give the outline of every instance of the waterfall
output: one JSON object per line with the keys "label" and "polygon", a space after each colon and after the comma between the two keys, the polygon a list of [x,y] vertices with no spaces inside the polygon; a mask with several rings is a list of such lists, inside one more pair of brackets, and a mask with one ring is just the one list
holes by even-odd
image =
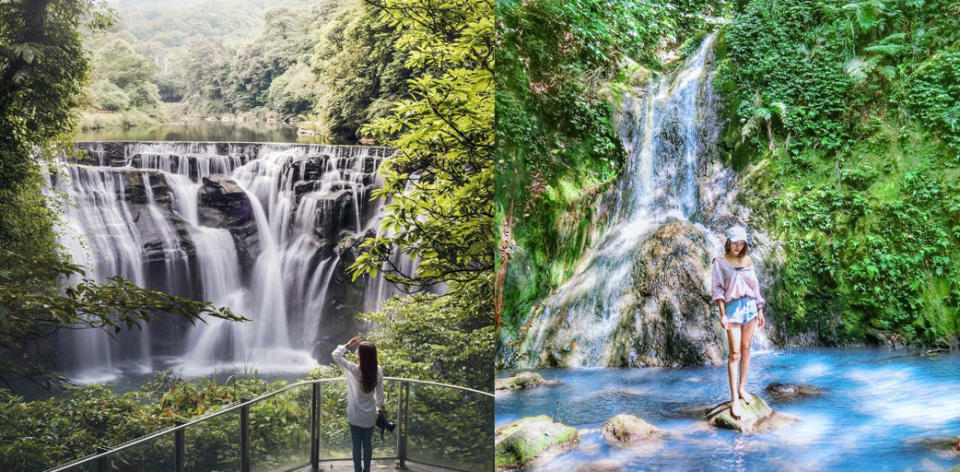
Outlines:
{"label": "waterfall", "polygon": [[[172,367],[197,376],[217,370],[251,367],[270,372],[308,370],[345,335],[354,331],[353,316],[363,310],[375,309],[383,299],[397,292],[382,280],[363,277],[352,283],[343,271],[352,262],[363,239],[378,233],[383,204],[371,199],[371,191],[382,183],[376,169],[393,151],[384,147],[255,143],[127,142],[123,143],[78,143],[83,159],[63,159],[61,173],[51,176],[47,187],[67,197],[59,238],[75,262],[87,267],[95,281],[105,282],[112,276],[122,276],[143,287],[223,305],[252,320],[239,324],[215,319],[192,326],[178,319],[162,318],[140,332],[121,332],[119,343],[97,329],[66,330],[57,341],[65,372],[82,382],[108,380],[132,368],[140,372]],[[397,264],[411,264],[398,258]]]}
{"label": "waterfall", "polygon": [[[716,322],[715,318],[702,319],[709,305],[695,299],[705,293],[710,279],[703,262],[721,253],[722,227],[704,224],[715,217],[711,202],[703,201],[726,193],[726,189],[709,188],[707,172],[730,172],[717,166],[714,145],[716,141],[715,102],[712,92],[712,47],[716,38],[711,33],[678,70],[670,74],[652,74],[646,85],[626,90],[615,123],[628,159],[619,179],[616,197],[603,237],[587,249],[574,275],[531,313],[518,353],[519,366],[586,366],[671,365],[670,355],[683,359],[679,364],[700,363],[717,358],[714,345],[718,334],[690,324],[695,317],[698,324]],[[653,269],[657,245],[676,245],[690,255],[682,262],[696,267],[703,286],[661,287],[651,290],[645,277],[663,277]],[[683,247],[679,241],[689,238],[699,241]],[[666,293],[685,290],[693,296]],[[659,265],[673,257],[655,259]],[[766,341],[760,333],[757,340],[762,344]],[[668,270],[681,271],[681,264]],[[647,243],[658,237],[656,244]]]}

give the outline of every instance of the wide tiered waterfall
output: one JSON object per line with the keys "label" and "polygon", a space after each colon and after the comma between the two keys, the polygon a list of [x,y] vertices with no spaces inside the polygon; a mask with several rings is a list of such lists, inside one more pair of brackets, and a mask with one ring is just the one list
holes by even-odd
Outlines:
{"label": "wide tiered waterfall", "polygon": [[722,229],[739,219],[737,206],[728,204],[728,186],[736,179],[733,172],[719,164],[716,152],[718,102],[712,93],[712,48],[715,37],[710,34],[678,70],[670,74],[651,74],[645,85],[627,90],[617,117],[618,132],[629,158],[607,212],[609,223],[602,238],[590,247],[574,275],[532,313],[515,360],[516,365],[539,366],[598,366],[687,365],[718,361],[723,338],[716,319],[710,316],[707,291],[709,256],[722,254]]}
{"label": "wide tiered waterfall", "polygon": [[138,331],[120,333],[118,342],[99,330],[69,330],[57,339],[64,370],[83,381],[106,380],[129,368],[144,371],[175,366],[188,375],[235,368],[255,368],[261,371],[304,371],[355,331],[354,315],[372,308],[396,291],[382,280],[364,277],[353,283],[343,271],[354,259],[363,238],[377,233],[382,203],[371,199],[371,190],[378,186],[377,168],[393,150],[381,147],[247,143],[132,142],[128,143],[78,143],[82,158],[65,160],[49,185],[66,196],[61,241],[76,261],[90,269],[88,276],[100,281],[119,275],[141,286],[226,306],[252,321],[240,323],[215,320],[193,326],[169,316]]}

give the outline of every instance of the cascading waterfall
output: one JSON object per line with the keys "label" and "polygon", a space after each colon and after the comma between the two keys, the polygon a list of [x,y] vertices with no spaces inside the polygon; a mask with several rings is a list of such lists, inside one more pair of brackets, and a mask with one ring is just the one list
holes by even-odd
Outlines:
{"label": "cascading waterfall", "polygon": [[[699,230],[707,254],[720,254],[723,238],[719,228],[710,228],[703,224],[705,213],[702,193],[725,193],[725,189],[703,189],[708,161],[712,159],[710,140],[716,140],[715,123],[707,118],[713,105],[710,66],[714,36],[709,34],[695,53],[672,75],[652,75],[645,87],[626,91],[616,121],[623,145],[629,157],[619,182],[617,196],[603,237],[589,248],[575,274],[542,304],[542,311],[531,314],[530,326],[521,342],[517,364],[529,366],[576,366],[639,365],[658,362],[642,359],[648,352],[621,353],[611,346],[623,330],[637,331],[635,344],[649,345],[647,313],[663,311],[661,306],[643,305],[644,294],[637,294],[637,275],[646,268],[637,262],[639,255],[650,250],[644,243],[668,222],[680,220]],[[765,344],[762,333],[758,342]]]}
{"label": "cascading waterfall", "polygon": [[137,334],[122,332],[119,344],[99,330],[72,330],[57,341],[66,371],[81,381],[104,381],[133,365],[140,371],[171,367],[181,368],[185,375],[198,375],[217,370],[255,366],[260,371],[303,371],[316,365],[315,357],[352,327],[353,314],[374,308],[385,298],[397,292],[378,279],[365,277],[352,284],[343,271],[352,261],[361,240],[378,232],[382,202],[370,200],[371,190],[382,183],[375,171],[392,150],[384,147],[247,143],[78,143],[94,163],[63,161],[61,173],[51,176],[49,186],[68,196],[60,237],[73,259],[92,270],[93,278],[101,282],[118,275],[142,286],[226,306],[251,320],[242,324],[214,319],[192,327],[177,319]]}

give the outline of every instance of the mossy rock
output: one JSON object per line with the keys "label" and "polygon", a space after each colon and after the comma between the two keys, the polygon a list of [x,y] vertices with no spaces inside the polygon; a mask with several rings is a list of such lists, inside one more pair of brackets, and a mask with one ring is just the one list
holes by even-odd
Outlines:
{"label": "mossy rock", "polygon": [[534,417],[526,417],[508,425],[498,429],[495,436],[495,463],[498,469],[524,469],[537,459],[578,443],[579,437],[576,429],[556,422],[546,415],[541,415]]}
{"label": "mossy rock", "polygon": [[772,382],[765,388],[766,392],[772,396],[777,400],[784,400],[807,396],[811,396],[820,395],[822,392],[820,388],[812,385],[806,385],[800,384]]}
{"label": "mossy rock", "polygon": [[541,386],[555,385],[561,382],[554,380],[546,380],[539,373],[524,371],[512,373],[510,377],[497,379],[495,381],[495,390],[521,390]]}
{"label": "mossy rock", "polygon": [[602,432],[609,445],[624,446],[634,443],[657,439],[663,436],[664,432],[660,429],[633,415],[625,414],[620,414],[608,420],[603,426]]}
{"label": "mossy rock", "polygon": [[713,408],[707,415],[708,422],[715,427],[743,432],[752,432],[758,424],[772,416],[774,412],[766,403],[763,399],[755,394],[750,404],[747,404],[741,400],[740,404],[742,412],[740,419],[734,419],[730,412],[729,402],[725,402]]}

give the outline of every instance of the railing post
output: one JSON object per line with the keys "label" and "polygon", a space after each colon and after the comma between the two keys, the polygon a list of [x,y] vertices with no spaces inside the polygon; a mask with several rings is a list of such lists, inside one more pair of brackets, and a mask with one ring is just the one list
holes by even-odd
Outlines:
{"label": "railing post", "polygon": [[311,409],[311,472],[319,472],[319,439],[320,417],[320,409],[322,398],[322,384],[316,381],[313,386]]}
{"label": "railing post", "polygon": [[240,446],[241,472],[250,472],[249,430],[249,409],[248,398],[241,398],[241,402],[243,405],[241,407],[240,423],[241,444]]}
{"label": "railing post", "polygon": [[[109,460],[107,454],[97,459],[97,472],[109,472]],[[99,447],[97,450],[98,453],[105,453],[110,450],[105,447]]]}
{"label": "railing post", "polygon": [[[175,439],[175,472],[185,472],[185,428],[182,428],[175,431],[174,435]],[[175,421],[176,426],[180,426],[186,423],[180,419]]]}
{"label": "railing post", "polygon": [[401,382],[401,392],[399,400],[398,419],[400,422],[400,431],[398,435],[398,444],[397,448],[399,467],[401,469],[406,469],[405,462],[407,455],[407,434],[408,424],[407,417],[408,410],[409,384],[406,382]]}

